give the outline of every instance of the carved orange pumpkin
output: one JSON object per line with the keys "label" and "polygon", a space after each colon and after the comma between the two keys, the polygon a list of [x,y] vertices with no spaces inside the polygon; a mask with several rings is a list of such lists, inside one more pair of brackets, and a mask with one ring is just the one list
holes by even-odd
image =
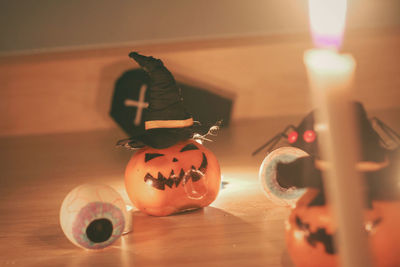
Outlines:
{"label": "carved orange pumpkin", "polygon": [[127,166],[125,174],[125,183],[127,192],[131,200],[136,207],[147,214],[158,216],[164,216],[183,211],[207,206],[216,198],[219,191],[221,179],[220,176],[220,168],[217,160],[213,153],[200,144],[192,140],[186,140],[175,145],[164,149],[157,149],[149,147],[142,148],[133,155]]}
{"label": "carved orange pumpkin", "polygon": [[[308,189],[306,193],[299,199],[296,206],[292,211],[286,224],[286,241],[288,250],[293,262],[297,267],[306,266],[338,266],[339,262],[336,249],[333,244],[333,236],[337,233],[337,228],[332,219],[329,205],[317,206],[310,206],[309,204],[317,194],[317,189]],[[398,257],[400,250],[398,245],[400,241],[400,233],[398,226],[400,223],[400,201],[373,201],[372,205],[373,209],[366,210],[365,215],[365,227],[368,234],[371,251],[371,257],[375,266],[400,266],[400,257]]]}
{"label": "carved orange pumpkin", "polygon": [[[381,267],[382,266],[400,266],[400,228],[399,230],[400,222],[400,201],[374,201],[373,203],[374,209],[378,210],[381,215],[381,220],[375,227],[369,231],[370,235],[370,245],[375,266]],[[367,225],[368,228],[375,225]]]}

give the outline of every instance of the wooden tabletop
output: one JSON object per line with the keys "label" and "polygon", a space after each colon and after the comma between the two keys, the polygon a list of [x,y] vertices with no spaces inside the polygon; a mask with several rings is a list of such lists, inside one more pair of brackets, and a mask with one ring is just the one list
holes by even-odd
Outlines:
{"label": "wooden tabletop", "polygon": [[[81,184],[91,182],[107,184],[118,190],[129,203],[124,187],[124,168],[133,152],[113,147],[116,141],[126,136],[118,129],[103,131],[49,135],[5,137],[0,138],[0,165],[1,169],[0,204],[0,266],[293,266],[285,248],[284,235],[284,222],[291,211],[287,208],[277,206],[268,200],[262,191],[258,181],[258,169],[265,155],[265,151],[252,158],[251,153],[255,148],[290,124],[299,124],[301,116],[288,117],[245,120],[235,122],[229,127],[222,130],[214,142],[206,144],[217,156],[220,162],[224,182],[224,186],[215,202],[206,208],[173,216],[161,217],[148,216],[135,209],[132,214],[133,231],[125,235],[110,247],[103,250],[94,252],[75,247],[64,235],[59,224],[59,212],[62,201],[69,191]],[[376,114],[395,130],[400,131],[400,109]]]}

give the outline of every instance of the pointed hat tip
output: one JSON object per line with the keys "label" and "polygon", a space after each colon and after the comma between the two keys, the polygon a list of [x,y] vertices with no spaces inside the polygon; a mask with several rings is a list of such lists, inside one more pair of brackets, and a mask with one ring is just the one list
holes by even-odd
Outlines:
{"label": "pointed hat tip", "polygon": [[142,55],[135,51],[129,53],[129,57],[135,60],[136,62],[140,64],[145,61],[151,58],[152,57],[149,57]]}
{"label": "pointed hat tip", "polygon": [[129,57],[130,57],[136,61],[139,65],[149,71],[152,69],[163,65],[162,61],[151,56],[146,56],[142,55],[137,52],[134,51],[134,52],[129,53]]}
{"label": "pointed hat tip", "polygon": [[129,53],[129,57],[135,59],[135,57],[139,56],[140,54],[138,52],[134,51]]}

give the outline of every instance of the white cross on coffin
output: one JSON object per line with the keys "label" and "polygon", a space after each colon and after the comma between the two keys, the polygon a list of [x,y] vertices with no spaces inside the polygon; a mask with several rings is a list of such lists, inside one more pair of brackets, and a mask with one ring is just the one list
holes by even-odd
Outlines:
{"label": "white cross on coffin", "polygon": [[134,124],[136,126],[140,125],[141,120],[142,116],[142,110],[148,107],[149,105],[149,103],[144,101],[145,99],[145,93],[147,89],[147,85],[143,84],[140,89],[139,97],[138,101],[129,99],[126,99],[124,103],[126,107],[127,106],[136,106],[137,108],[136,117],[135,115]]}

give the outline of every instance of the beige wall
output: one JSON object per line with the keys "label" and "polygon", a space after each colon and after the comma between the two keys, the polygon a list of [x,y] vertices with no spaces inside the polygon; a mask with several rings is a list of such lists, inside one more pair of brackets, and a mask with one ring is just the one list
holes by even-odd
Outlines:
{"label": "beige wall", "polygon": [[[198,1],[176,0],[147,0],[143,1],[121,0],[70,0],[66,1],[44,0],[19,0],[17,1],[0,1],[0,53],[15,53],[28,52],[34,50],[44,50],[80,48],[84,46],[94,48],[105,47],[114,47],[128,43],[140,44],[157,43],[168,41],[197,40],[211,39],[227,37],[242,37],[246,36],[280,34],[308,33],[308,0],[204,0]],[[400,27],[400,0],[352,0],[348,2],[347,23],[347,29],[360,29],[394,27]]]}
{"label": "beige wall", "polygon": [[[0,136],[84,131],[117,127],[108,115],[114,82],[123,71],[137,66],[126,56],[133,49],[163,59],[168,68],[180,79],[194,83],[200,83],[214,91],[235,96],[234,111],[234,119],[295,114],[303,114],[310,109],[309,93],[305,71],[302,61],[303,51],[310,47],[309,36],[299,35],[278,35],[267,37],[168,43],[164,44],[119,48],[39,54],[22,56],[6,56],[0,58]],[[382,29],[347,33],[344,50],[352,53],[357,61],[357,68],[355,88],[359,100],[363,101],[368,109],[380,109],[400,107],[400,30],[396,29],[386,30]]]}

